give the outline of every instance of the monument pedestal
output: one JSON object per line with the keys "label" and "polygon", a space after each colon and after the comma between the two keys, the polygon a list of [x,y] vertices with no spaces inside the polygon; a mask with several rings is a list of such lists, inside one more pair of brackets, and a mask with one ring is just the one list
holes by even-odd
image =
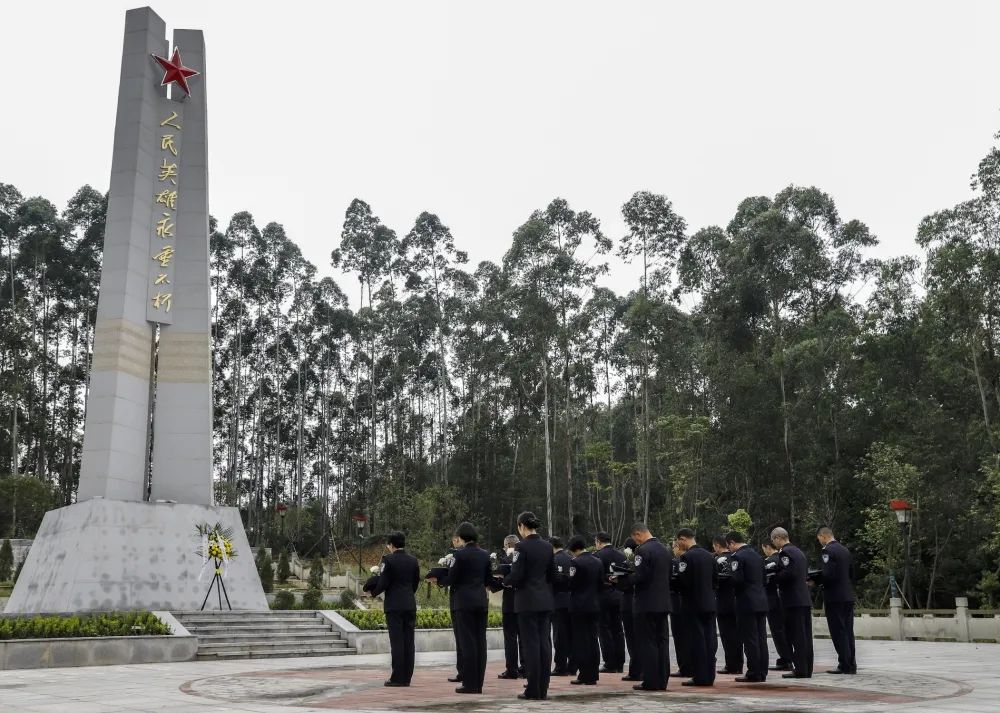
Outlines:
{"label": "monument pedestal", "polygon": [[[202,540],[195,530],[198,525],[219,523],[233,531],[232,540],[238,556],[229,562],[225,578],[226,590],[233,609],[266,610],[268,606],[238,510],[232,507],[92,499],[46,513],[5,611],[9,614],[133,610],[198,610],[213,580],[214,568],[212,561],[203,569],[202,558],[196,554]],[[205,610],[218,608],[213,596]]]}

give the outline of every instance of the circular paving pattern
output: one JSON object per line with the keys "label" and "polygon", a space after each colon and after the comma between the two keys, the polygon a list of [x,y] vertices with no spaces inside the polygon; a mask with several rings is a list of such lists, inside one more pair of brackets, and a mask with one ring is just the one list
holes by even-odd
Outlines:
{"label": "circular paving pattern", "polygon": [[833,676],[820,673],[811,679],[787,680],[777,674],[766,684],[736,684],[730,676],[718,677],[715,687],[692,691],[673,678],[666,693],[637,693],[619,675],[605,676],[597,686],[583,688],[570,685],[569,678],[552,678],[548,702],[521,702],[515,697],[522,691],[522,681],[499,680],[488,671],[483,696],[454,694],[454,685],[445,680],[455,671],[451,667],[419,666],[409,688],[387,688],[382,685],[387,673],[382,667],[303,668],[200,677],[182,684],[181,691],[196,697],[230,703],[263,703],[334,710],[457,711],[509,712],[542,710],[605,713],[631,713],[637,711],[698,711],[702,713],[786,713],[815,711],[846,712],[889,710],[903,704],[965,695],[971,689],[951,680],[933,676],[872,670],[853,676]]}

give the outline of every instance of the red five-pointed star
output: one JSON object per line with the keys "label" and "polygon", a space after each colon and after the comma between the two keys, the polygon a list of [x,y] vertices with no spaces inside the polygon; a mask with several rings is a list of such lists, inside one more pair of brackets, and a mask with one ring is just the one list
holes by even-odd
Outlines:
{"label": "red five-pointed star", "polygon": [[183,65],[180,54],[179,49],[175,47],[171,59],[167,59],[153,54],[152,57],[165,71],[164,76],[161,82],[161,86],[166,86],[175,81],[190,97],[190,91],[187,78],[198,75],[200,73]]}

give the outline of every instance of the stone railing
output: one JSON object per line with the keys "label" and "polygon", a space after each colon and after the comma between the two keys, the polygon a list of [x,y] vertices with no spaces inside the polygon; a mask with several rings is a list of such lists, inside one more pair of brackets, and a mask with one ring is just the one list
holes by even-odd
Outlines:
{"label": "stone railing", "polygon": [[[969,610],[967,597],[957,597],[955,610],[910,610],[902,608],[902,600],[897,598],[890,599],[890,610],[858,610],[855,619],[855,634],[857,638],[903,641],[908,640],[972,642],[1000,642],[1000,611],[990,610]],[[829,631],[825,617],[822,612],[815,612],[813,620],[814,636],[829,637]]]}

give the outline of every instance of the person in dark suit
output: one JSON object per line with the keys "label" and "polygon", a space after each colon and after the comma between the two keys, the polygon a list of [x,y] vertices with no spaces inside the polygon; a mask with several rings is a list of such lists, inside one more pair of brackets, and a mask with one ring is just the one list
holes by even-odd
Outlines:
{"label": "person in dark suit", "polygon": [[[505,661],[505,670],[497,676],[501,679],[516,679],[523,675],[522,664],[520,653],[520,644],[517,615],[514,609],[514,591],[511,587],[503,585],[503,575],[495,576],[490,582],[490,590],[495,591],[502,591],[502,601],[501,606]],[[499,565],[510,565],[512,561],[511,556],[519,538],[515,535],[508,535],[504,540],[504,549],[498,556],[497,560]]]}
{"label": "person in dark suit", "polygon": [[683,686],[713,686],[716,674],[716,659],[718,644],[716,625],[716,608],[717,564],[714,556],[697,544],[695,532],[689,528],[681,528],[677,533],[678,548],[682,551],[678,565],[678,582],[682,591],[682,615],[686,620],[689,635],[686,649],[690,660],[691,679],[683,682]]}
{"label": "person in dark suit", "polygon": [[720,575],[716,592],[718,633],[723,647],[725,664],[717,673],[742,675],[744,663],[736,616],[735,590],[730,576],[730,553],[723,534],[713,538],[713,549]]}
{"label": "person in dark suit", "polygon": [[854,623],[855,599],[852,582],[852,558],[849,550],[836,540],[832,528],[822,526],[817,532],[817,538],[823,547],[822,556],[822,585],[825,612],[832,640],[838,655],[838,668],[826,672],[833,674],[857,674],[855,650]]}
{"label": "person in dark suit", "polygon": [[770,670],[781,671],[788,671],[792,669],[791,649],[786,636],[784,625],[784,617],[775,576],[778,566],[778,552],[772,542],[768,541],[761,544],[761,550],[764,557],[765,567],[765,588],[768,600],[768,607],[767,620],[777,657],[775,664]]}
{"label": "person in dark suit", "polygon": [[669,615],[671,607],[670,584],[672,554],[670,550],[654,537],[644,523],[636,523],[632,528],[631,536],[638,545],[635,555],[633,573],[625,576],[633,586],[633,612],[636,641],[640,654],[643,677],[642,683],[632,686],[635,691],[666,691],[670,670],[669,645]]}
{"label": "person in dark suit", "polygon": [[579,676],[570,683],[578,685],[593,685],[598,682],[600,658],[598,626],[601,610],[600,595],[605,582],[604,568],[600,559],[586,550],[586,540],[581,536],[574,536],[569,543],[569,551],[573,557],[569,573],[571,598],[570,611],[573,644],[579,669]]}
{"label": "person in dark suit", "polygon": [[556,579],[554,587],[554,608],[552,625],[554,638],[554,664],[551,676],[570,676],[577,673],[577,667],[573,653],[572,632],[570,621],[570,603],[571,599],[569,578],[572,556],[564,549],[562,539],[553,536],[548,539],[553,548],[556,571]]}
{"label": "person in dark suit", "polygon": [[[456,659],[456,674],[446,680],[450,682],[459,683],[463,681],[463,664],[465,660],[462,648],[462,637],[459,631],[460,617],[455,616],[455,593],[453,589],[449,589],[449,609],[451,614],[452,622],[453,636],[455,641]],[[455,534],[452,535],[452,549],[447,556],[447,558],[453,558],[455,553],[463,544],[459,537]],[[448,586],[446,581],[438,581],[432,578],[429,580],[435,582],[441,587]]]}
{"label": "person in dark suit", "polygon": [[378,577],[372,593],[373,597],[385,594],[384,609],[391,650],[391,674],[384,686],[410,686],[414,667],[415,650],[414,645],[416,610],[415,593],[420,583],[420,569],[417,559],[405,551],[405,535],[400,532],[391,532],[388,537],[387,548],[390,554],[382,560]]}
{"label": "person in dark suit", "polygon": [[[626,675],[622,677],[623,681],[637,682],[642,680],[641,669],[641,663],[639,658],[635,635],[633,612],[633,592],[631,583],[625,578],[620,578],[614,581],[616,588],[623,592],[621,603],[621,610],[624,634],[628,655],[628,670]],[[627,561],[632,557],[637,546],[633,539],[629,536],[624,543],[623,550]]]}
{"label": "person in dark suit", "polygon": [[780,527],[772,529],[771,536],[772,543],[778,548],[778,568],[775,576],[778,586],[784,614],[785,628],[792,651],[793,671],[783,674],[783,678],[811,678],[813,669],[812,606],[808,582],[808,566],[806,558],[800,549],[791,544],[786,530]]}
{"label": "person in dark suit", "polygon": [[731,552],[730,563],[735,594],[738,631],[746,659],[746,675],[734,679],[739,683],[762,682],[766,680],[769,660],[766,630],[767,597],[764,585],[764,558],[751,547],[747,546],[743,534],[732,530],[725,536]]}
{"label": "person in dark suit", "polygon": [[519,699],[543,700],[547,698],[552,663],[551,618],[554,607],[553,586],[555,579],[554,553],[551,545],[540,537],[537,531],[541,526],[540,520],[532,512],[523,512],[517,517],[518,532],[522,539],[515,547],[510,574],[505,577],[505,584],[513,587],[515,591],[515,609],[518,615],[519,630],[527,678],[527,684],[524,693],[518,695]]}
{"label": "person in dark suit", "polygon": [[594,553],[600,560],[603,566],[604,580],[600,593],[600,608],[599,629],[600,647],[604,663],[601,673],[620,673],[624,671],[625,655],[625,644],[621,610],[622,593],[612,585],[608,576],[611,572],[611,564],[623,564],[626,558],[624,554],[612,546],[610,535],[606,532],[599,532],[595,537],[594,543],[595,547]]}
{"label": "person in dark suit", "polygon": [[461,667],[462,685],[455,689],[457,693],[480,694],[482,690],[486,667],[487,645],[486,637],[488,604],[487,585],[491,578],[491,566],[489,554],[478,546],[478,533],[472,523],[462,522],[455,533],[463,545],[457,549],[451,562],[447,576],[447,584],[452,590],[454,598],[453,615],[460,621],[457,628],[464,662]]}
{"label": "person in dark suit", "polygon": [[676,539],[672,542],[671,599],[670,627],[674,644],[675,658],[677,665],[677,676],[688,679],[694,677],[691,660],[689,656],[691,631],[687,614],[683,610],[683,598],[679,581],[680,569],[680,558],[683,552],[679,543]]}

